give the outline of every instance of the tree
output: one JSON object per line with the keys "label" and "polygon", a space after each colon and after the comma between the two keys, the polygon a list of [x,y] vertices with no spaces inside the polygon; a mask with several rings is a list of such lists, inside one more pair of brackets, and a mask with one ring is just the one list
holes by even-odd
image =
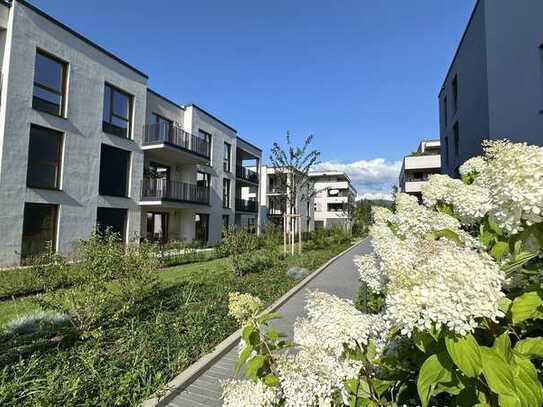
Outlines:
{"label": "tree", "polygon": [[[311,149],[311,144],[313,140],[312,134],[306,137],[301,147],[297,147],[293,145],[290,133],[286,133],[286,146],[284,147],[275,141],[272,147],[270,157],[270,161],[275,170],[276,177],[278,183],[277,187],[284,202],[283,206],[286,210],[286,215],[298,215],[298,204],[309,201],[314,193],[313,185],[309,176],[309,172],[319,163],[320,152],[315,149]],[[290,221],[287,225],[287,231],[293,240],[296,227]]]}

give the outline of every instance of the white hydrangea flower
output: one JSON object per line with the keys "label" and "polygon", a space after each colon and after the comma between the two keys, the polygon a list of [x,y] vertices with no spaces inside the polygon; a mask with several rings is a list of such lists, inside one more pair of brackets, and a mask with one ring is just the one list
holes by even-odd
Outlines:
{"label": "white hydrangea flower", "polygon": [[288,354],[280,355],[277,360],[277,370],[286,407],[303,407],[308,406],[331,407],[333,403],[333,395],[342,391],[344,380],[357,376],[359,368],[357,363],[339,359],[317,348],[305,348],[296,354]]}
{"label": "white hydrangea flower", "polygon": [[229,295],[229,310],[228,315],[236,319],[238,322],[243,323],[258,314],[262,308],[262,301],[258,298],[247,293],[231,292]]}
{"label": "white hydrangea flower", "polygon": [[364,282],[371,291],[377,293],[381,293],[383,288],[385,284],[385,277],[381,268],[377,257],[373,255],[362,255],[354,257],[354,262],[357,267],[359,271],[361,281]]}
{"label": "white hydrangea flower", "polygon": [[278,389],[270,387],[260,381],[254,382],[247,380],[242,380],[230,379],[222,382],[223,391],[222,398],[224,407],[274,407],[280,400]]}
{"label": "white hydrangea flower", "polygon": [[372,215],[374,223],[379,224],[385,224],[390,221],[393,221],[394,217],[394,213],[389,209],[384,207],[374,206],[373,206],[371,210]]}
{"label": "white hydrangea flower", "polygon": [[491,217],[504,229],[511,234],[515,234],[523,230],[523,221],[528,225],[543,222],[543,148],[536,146],[530,146],[525,143],[512,143],[506,140],[488,141],[484,142],[485,153],[487,164],[484,175],[484,181],[491,193],[493,207],[490,213]]}
{"label": "white hydrangea flower", "polygon": [[294,341],[305,347],[317,348],[340,359],[344,351],[344,345],[351,349],[355,349],[359,346],[366,346],[371,339],[376,344],[378,351],[384,347],[389,327],[381,315],[365,314],[355,308],[352,301],[344,299],[319,291],[315,291],[307,293],[306,308],[308,318],[297,320],[294,326]]}
{"label": "white hydrangea flower", "polygon": [[477,179],[479,175],[482,175],[486,173],[487,164],[483,156],[477,156],[472,158],[471,158],[462,164],[459,168],[459,172],[461,176],[475,175],[476,179]]}
{"label": "white hydrangea flower", "polygon": [[419,241],[419,261],[413,265],[414,273],[410,275],[402,275],[400,281],[395,281],[396,274],[392,273],[386,300],[386,313],[392,324],[401,328],[402,334],[410,335],[413,329],[426,330],[434,326],[446,326],[451,330],[461,335],[471,332],[476,325],[476,318],[486,317],[493,320],[503,315],[498,309],[498,302],[504,295],[501,290],[504,278],[497,263],[485,253],[481,253],[468,247],[461,247],[445,239]]}
{"label": "white hydrangea flower", "polygon": [[424,204],[430,208],[435,208],[439,203],[450,205],[461,223],[465,225],[470,225],[475,223],[485,216],[492,207],[491,203],[490,192],[487,188],[474,184],[468,185],[457,179],[452,179],[446,175],[434,174],[429,177],[428,181],[422,188],[422,193]]}

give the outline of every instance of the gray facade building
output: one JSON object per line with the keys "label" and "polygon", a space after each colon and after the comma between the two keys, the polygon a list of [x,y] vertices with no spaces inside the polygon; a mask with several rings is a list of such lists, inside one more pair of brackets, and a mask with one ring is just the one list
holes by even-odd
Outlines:
{"label": "gray facade building", "polygon": [[503,0],[478,0],[472,14],[439,94],[440,130],[442,172],[457,177],[458,167],[466,160],[482,153],[481,142],[486,139],[505,139],[539,145],[543,144],[543,2],[538,0],[515,1]]}
{"label": "gray facade building", "polygon": [[[80,239],[86,239],[96,227],[109,227],[120,233],[125,241],[134,238],[147,238],[155,240],[197,240],[207,245],[220,242],[223,225],[237,222],[257,225],[259,204],[236,199],[237,191],[248,186],[258,189],[261,150],[239,137],[236,130],[196,105],[179,105],[147,88],[148,78],[145,74],[26,2],[15,0],[11,2],[0,1],[0,50],[1,72],[0,111],[0,199],[3,209],[0,215],[0,266],[12,266],[49,248],[69,257]],[[256,172],[248,171],[249,166],[256,167]]]}

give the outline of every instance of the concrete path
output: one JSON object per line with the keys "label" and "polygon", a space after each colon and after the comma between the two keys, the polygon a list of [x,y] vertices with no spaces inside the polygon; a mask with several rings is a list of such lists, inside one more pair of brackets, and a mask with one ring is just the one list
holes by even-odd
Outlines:
{"label": "concrete path", "polygon": [[[292,337],[292,325],[296,318],[304,316],[304,310],[305,294],[307,290],[319,290],[353,300],[359,288],[358,272],[353,262],[353,257],[362,254],[368,254],[371,250],[369,239],[365,239],[344,255],[337,259],[313,279],[301,290],[280,307],[279,311],[283,316],[282,320],[275,321],[274,327]],[[173,407],[185,407],[222,406],[220,397],[222,393],[221,380],[234,377],[234,366],[238,359],[238,347],[235,346],[184,390],[172,400],[168,406]]]}

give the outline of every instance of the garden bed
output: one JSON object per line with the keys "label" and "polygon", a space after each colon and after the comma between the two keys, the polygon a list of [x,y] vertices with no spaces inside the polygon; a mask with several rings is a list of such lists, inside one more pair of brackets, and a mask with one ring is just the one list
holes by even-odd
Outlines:
{"label": "garden bed", "polygon": [[[120,320],[110,321],[103,326],[98,335],[34,352],[0,368],[0,405],[134,405],[149,397],[162,386],[237,329],[236,323],[228,316],[228,293],[234,291],[244,292],[259,296],[266,304],[270,304],[299,282],[287,276],[286,269],[291,266],[300,266],[314,270],[350,245],[350,243],[332,244],[323,249],[314,248],[306,251],[300,256],[288,258],[285,264],[237,278],[231,270],[229,259],[225,258],[164,269],[159,274],[159,291],[146,301],[133,313]],[[38,305],[27,298],[0,303],[0,325],[18,314],[38,309]]]}

